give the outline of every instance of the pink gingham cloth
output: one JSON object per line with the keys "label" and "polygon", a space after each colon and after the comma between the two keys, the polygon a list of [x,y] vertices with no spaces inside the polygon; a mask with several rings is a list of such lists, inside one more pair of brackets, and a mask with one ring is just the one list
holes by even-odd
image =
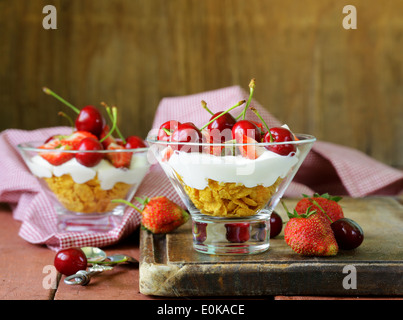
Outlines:
{"label": "pink gingham cloth", "polygon": [[[0,134],[0,201],[11,204],[14,218],[21,221],[19,235],[28,242],[45,245],[54,250],[74,246],[91,246],[104,247],[115,243],[131,233],[140,225],[141,219],[140,214],[129,206],[126,210],[121,225],[106,233],[85,233],[71,232],[61,233],[57,231],[55,212],[36,179],[25,165],[16,147],[19,143],[37,140],[44,142],[50,135],[68,133],[71,128],[56,127],[29,131],[14,129],[7,129]],[[285,193],[285,197],[299,197],[303,194],[322,193],[360,197],[371,195],[397,195],[403,193],[403,172],[385,165],[354,149],[328,142],[316,141],[296,176]],[[152,127],[154,130],[167,120],[177,120],[181,122],[193,122],[199,127],[206,123],[211,116],[201,107],[201,100],[207,101],[208,108],[214,112],[222,111],[247,98],[249,94],[238,85],[225,88],[181,97],[170,97],[162,99],[158,107]],[[183,206],[183,204],[159,164],[154,164],[138,189],[136,196],[151,196],[163,195]],[[251,106],[255,107],[270,126],[276,126],[284,124],[275,118],[256,101],[252,100]],[[256,115],[248,110],[247,118],[258,121]],[[242,106],[231,112],[235,116],[242,110]]]}

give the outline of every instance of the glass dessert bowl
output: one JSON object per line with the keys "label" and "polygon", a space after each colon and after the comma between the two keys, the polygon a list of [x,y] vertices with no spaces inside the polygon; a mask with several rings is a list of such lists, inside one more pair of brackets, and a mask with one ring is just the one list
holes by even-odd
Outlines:
{"label": "glass dessert bowl", "polygon": [[[19,150],[28,168],[36,176],[54,207],[57,217],[57,226],[60,231],[99,232],[106,232],[116,227],[122,221],[125,205],[110,202],[114,199],[120,199],[131,200],[148,171],[150,165],[147,159],[148,147],[129,149],[103,150],[64,150],[63,148],[43,149],[43,142],[30,142],[18,145]],[[97,158],[95,165],[89,166],[83,165],[78,161],[79,157]],[[121,161],[125,158],[126,164],[116,165],[112,159]],[[62,159],[60,163],[49,160]]]}
{"label": "glass dessert bowl", "polygon": [[253,139],[233,139],[217,143],[205,137],[183,139],[179,142],[171,137],[164,140],[151,132],[147,139],[150,150],[169,178],[173,186],[191,214],[192,220],[193,246],[196,251],[211,254],[253,254],[266,251],[270,244],[270,215],[280,200],[316,140],[314,136],[303,134],[295,134],[292,141],[274,142],[258,142]]}

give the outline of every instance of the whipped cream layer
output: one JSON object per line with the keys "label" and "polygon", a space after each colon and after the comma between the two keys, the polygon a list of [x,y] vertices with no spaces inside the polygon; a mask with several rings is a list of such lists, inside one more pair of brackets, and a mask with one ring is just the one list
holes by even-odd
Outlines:
{"label": "whipped cream layer", "polygon": [[53,175],[59,177],[68,173],[76,183],[81,184],[93,179],[97,176],[103,190],[110,190],[118,182],[129,184],[135,184],[140,183],[148,171],[149,165],[147,160],[146,153],[139,155],[133,154],[130,167],[128,168],[115,168],[109,161],[104,159],[97,165],[93,167],[87,167],[82,165],[74,158],[58,166],[53,166],[39,155],[37,155],[26,161],[27,164],[33,174],[40,178],[51,178]]}
{"label": "whipped cream layer", "polygon": [[268,187],[274,184],[278,178],[285,178],[291,168],[299,162],[298,153],[288,156],[282,156],[268,150],[256,159],[250,159],[240,156],[223,156],[219,157],[205,153],[198,153],[174,152],[168,162],[162,164],[164,170],[169,174],[172,170],[180,175],[186,185],[195,189],[202,190],[208,186],[208,179],[226,183],[241,183],[247,187],[254,187],[258,185],[262,185]]}

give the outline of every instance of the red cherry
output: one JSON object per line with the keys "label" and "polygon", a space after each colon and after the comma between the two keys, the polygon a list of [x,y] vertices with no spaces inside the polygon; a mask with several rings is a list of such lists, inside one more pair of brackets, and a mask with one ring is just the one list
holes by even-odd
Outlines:
{"label": "red cherry", "polygon": [[277,236],[281,231],[283,226],[283,222],[282,219],[279,214],[274,211],[273,211],[270,218],[270,238],[273,238]]}
{"label": "red cherry", "polygon": [[[103,153],[95,152],[80,152],[76,154],[76,160],[81,164],[87,167],[92,167],[96,165],[103,159],[104,155]],[[101,143],[97,139],[90,137],[82,139],[78,146],[77,150],[80,151],[99,150],[103,150],[103,147]]]}
{"label": "red cherry", "polygon": [[81,109],[75,122],[75,125],[78,131],[86,131],[90,132],[98,137],[99,137],[102,132],[105,120],[99,110],[93,106],[89,105]]}
{"label": "red cherry", "polygon": [[213,143],[213,142],[218,143],[223,143],[227,141],[232,139],[232,135],[231,131],[233,127],[237,121],[230,113],[226,113],[222,115],[221,114],[225,111],[221,111],[214,114],[210,119],[210,121],[219,116],[219,117],[208,125],[207,128],[210,134],[210,142]]}
{"label": "red cherry", "polygon": [[[253,139],[257,141],[257,142],[261,142],[262,138],[261,137],[261,132],[258,126],[254,123],[248,120],[241,120],[237,122],[233,125],[232,132],[232,137],[238,141],[242,141],[242,139],[243,134],[244,135]],[[238,140],[239,139],[240,136],[241,140]]]}
{"label": "red cherry", "polygon": [[173,150],[178,150],[186,152],[190,152],[195,151],[201,152],[201,146],[186,146],[178,143],[183,142],[200,143],[202,142],[202,135],[200,131],[193,123],[188,122],[178,125],[177,129],[172,133],[170,141],[173,142],[177,142],[177,145],[172,145]]}
{"label": "red cherry", "polygon": [[126,141],[125,148],[128,149],[144,148],[147,147],[144,141],[141,137],[135,136],[130,136],[126,138]]}
{"label": "red cherry", "polygon": [[[270,129],[270,132],[265,133],[263,140],[265,142],[281,142],[294,141],[294,137],[292,133],[287,129],[283,127],[274,127]],[[293,152],[296,152],[296,146],[292,144],[280,144],[276,145],[264,146],[267,147],[265,148],[273,152],[281,155],[286,156]],[[271,136],[272,136],[274,141],[271,141]]]}
{"label": "red cherry", "polygon": [[349,250],[354,249],[361,245],[364,238],[364,234],[362,228],[354,221],[348,218],[342,218],[335,221],[331,224],[331,227],[335,236],[337,244],[338,244],[339,248],[345,250]]}
{"label": "red cherry", "polygon": [[164,129],[165,129],[172,133],[172,132],[176,130],[181,123],[175,120],[171,120],[162,124],[159,129],[157,139],[163,141],[170,141],[170,137]]}
{"label": "red cherry", "polygon": [[250,237],[250,230],[249,232],[250,227],[249,223],[231,223],[229,224],[225,224],[226,232],[226,237],[229,242],[238,243],[242,243],[248,241]]}
{"label": "red cherry", "polygon": [[58,251],[55,257],[54,261],[54,265],[57,271],[67,276],[73,275],[80,270],[86,270],[87,266],[87,259],[84,252],[79,248],[65,248],[67,249],[62,249]]}
{"label": "red cherry", "polygon": [[207,223],[197,222],[193,222],[193,235],[194,241],[196,241],[198,243],[203,243],[207,238],[207,234],[206,230],[207,226]]}

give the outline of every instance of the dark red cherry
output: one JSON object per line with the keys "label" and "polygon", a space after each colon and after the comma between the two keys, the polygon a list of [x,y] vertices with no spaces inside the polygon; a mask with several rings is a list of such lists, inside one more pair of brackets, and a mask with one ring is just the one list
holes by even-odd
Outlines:
{"label": "dark red cherry", "polygon": [[214,114],[210,119],[210,121],[218,117],[218,118],[209,124],[207,128],[210,134],[210,143],[223,143],[227,141],[232,139],[232,135],[231,131],[234,125],[238,121],[229,113],[225,113],[221,115],[224,111],[221,111]]}
{"label": "dark red cherry", "polygon": [[65,248],[67,249],[62,249],[58,251],[54,259],[54,265],[57,271],[67,276],[73,275],[80,270],[86,270],[87,266],[87,259],[84,252],[79,248]]}
{"label": "dark red cherry", "polygon": [[[104,154],[99,152],[78,152],[76,155],[76,160],[81,164],[87,167],[92,167],[96,165],[104,158]],[[77,150],[80,151],[90,151],[94,150],[95,151],[104,150],[102,144],[96,139],[91,137],[87,137],[87,138],[82,139],[79,144]]]}
{"label": "dark red cherry", "polygon": [[198,243],[203,243],[207,238],[207,233],[206,229],[207,227],[207,223],[197,222],[193,222],[193,233],[194,241]]}
{"label": "dark red cherry", "polygon": [[188,123],[179,124],[176,130],[172,133],[170,141],[176,143],[171,145],[174,150],[178,150],[186,152],[201,152],[201,146],[195,145],[184,145],[179,143],[202,143],[202,135],[199,129],[191,122],[186,122]]}
{"label": "dark red cherry", "polygon": [[126,138],[126,142],[125,147],[127,149],[132,149],[143,148],[147,147],[144,141],[141,137],[135,136],[130,136]]}
{"label": "dark red cherry", "polygon": [[270,218],[270,238],[273,238],[277,236],[282,231],[283,223],[282,219],[280,215],[274,211],[273,211]]}
{"label": "dark red cherry", "polygon": [[86,131],[90,132],[98,137],[99,137],[102,132],[105,120],[100,112],[96,107],[90,105],[81,109],[75,121],[75,126],[78,131]]}
{"label": "dark red cherry", "polygon": [[226,232],[226,237],[229,242],[238,243],[242,243],[248,241],[250,238],[250,227],[249,223],[231,223],[229,224],[225,224]]}
{"label": "dark red cherry", "polygon": [[362,244],[364,238],[364,234],[362,228],[354,221],[348,218],[342,218],[333,222],[331,225],[337,243],[340,249],[347,250],[355,249]]}
{"label": "dark red cherry", "polygon": [[[262,138],[260,129],[255,123],[248,120],[240,120],[235,123],[232,129],[232,137],[238,141],[242,141],[242,135],[248,136],[249,137],[257,141],[257,142],[261,142]],[[241,138],[237,139],[237,136]]]}
{"label": "dark red cherry", "polygon": [[[270,128],[270,134],[268,131],[264,136],[263,141],[266,142],[281,142],[294,141],[294,137],[292,133],[287,129],[282,127],[272,127],[274,128]],[[293,144],[276,144],[278,145],[273,145],[265,146],[266,148],[267,149],[271,151],[281,155],[286,156],[293,152],[296,152],[296,146]],[[271,136],[272,136],[274,141],[271,141]]]}
{"label": "dark red cherry", "polygon": [[158,136],[157,139],[163,141],[170,141],[170,136],[164,129],[168,130],[171,133],[176,130],[181,123],[175,120],[169,120],[161,125],[158,132]]}

